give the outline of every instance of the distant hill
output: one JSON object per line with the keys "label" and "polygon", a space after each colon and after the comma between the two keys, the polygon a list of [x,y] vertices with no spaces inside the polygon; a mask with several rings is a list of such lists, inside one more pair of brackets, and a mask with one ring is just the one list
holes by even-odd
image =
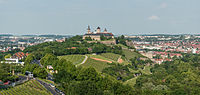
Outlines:
{"label": "distant hill", "polygon": [[14,36],[11,34],[0,34],[0,36]]}

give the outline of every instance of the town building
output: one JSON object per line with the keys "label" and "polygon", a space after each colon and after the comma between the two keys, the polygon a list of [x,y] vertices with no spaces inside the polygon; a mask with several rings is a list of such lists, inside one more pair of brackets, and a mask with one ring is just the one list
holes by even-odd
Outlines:
{"label": "town building", "polygon": [[18,52],[16,53],[11,57],[9,58],[5,58],[5,61],[1,61],[1,63],[7,63],[12,64],[10,63],[15,63],[23,65],[24,63],[25,62],[20,62],[21,59],[22,61],[22,59],[27,57],[28,55],[28,53]]}

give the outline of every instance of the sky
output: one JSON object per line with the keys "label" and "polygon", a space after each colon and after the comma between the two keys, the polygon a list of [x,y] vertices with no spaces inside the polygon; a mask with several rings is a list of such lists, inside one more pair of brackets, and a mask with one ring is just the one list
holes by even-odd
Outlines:
{"label": "sky", "polygon": [[69,35],[80,35],[86,33],[87,26],[90,25],[93,32],[99,25],[102,29],[107,28],[108,32],[118,35],[127,35],[150,34],[200,34],[200,0],[0,0],[0,34],[6,34],[23,35],[32,34],[37,35],[46,34]]}

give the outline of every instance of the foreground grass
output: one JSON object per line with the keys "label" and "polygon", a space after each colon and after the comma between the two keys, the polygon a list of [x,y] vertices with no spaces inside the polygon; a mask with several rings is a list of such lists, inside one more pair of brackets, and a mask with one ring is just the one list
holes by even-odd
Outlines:
{"label": "foreground grass", "polygon": [[61,56],[57,57],[60,59],[64,59],[71,62],[75,65],[79,64],[84,60],[85,56],[81,55],[66,55],[65,56]]}
{"label": "foreground grass", "polygon": [[30,80],[32,81],[29,81],[21,85],[15,86],[17,87],[10,88],[6,90],[2,90],[0,91],[0,95],[52,95],[51,93],[47,91],[45,87],[42,86],[39,82],[35,80]]}

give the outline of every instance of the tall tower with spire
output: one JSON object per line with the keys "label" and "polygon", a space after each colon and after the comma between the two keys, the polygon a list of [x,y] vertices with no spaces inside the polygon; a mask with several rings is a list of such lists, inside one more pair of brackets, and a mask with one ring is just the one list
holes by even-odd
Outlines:
{"label": "tall tower with spire", "polygon": [[89,25],[87,29],[89,35],[90,33],[91,35],[91,30]]}
{"label": "tall tower with spire", "polygon": [[100,27],[97,27],[97,33],[100,33],[101,31]]}

